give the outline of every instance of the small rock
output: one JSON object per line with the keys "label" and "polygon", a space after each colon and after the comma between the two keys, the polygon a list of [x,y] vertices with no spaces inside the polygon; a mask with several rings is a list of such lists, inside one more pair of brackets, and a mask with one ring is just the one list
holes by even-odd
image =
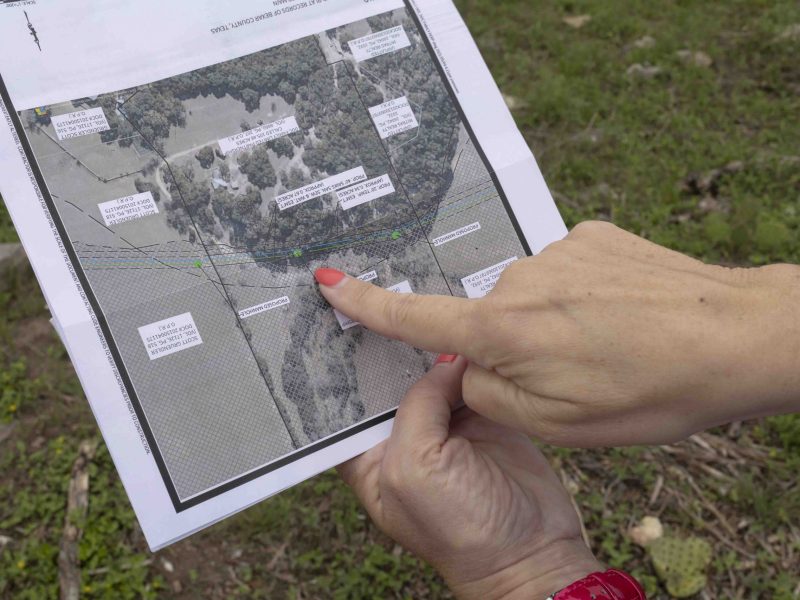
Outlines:
{"label": "small rock", "polygon": [[656,41],[651,35],[646,35],[633,42],[633,46],[640,49],[645,49],[654,48]]}
{"label": "small rock", "polygon": [[168,573],[173,573],[175,569],[174,570],[174,565],[168,560],[165,558],[161,558],[161,563],[164,570]]}
{"label": "small rock", "polygon": [[707,53],[700,51],[693,51],[685,49],[676,52],[676,54],[684,63],[689,64],[703,68],[710,68],[713,64],[713,60]]}
{"label": "small rock", "polygon": [[0,551],[4,550],[6,546],[13,542],[13,539],[9,537],[4,535],[0,535]]}
{"label": "small rock", "polygon": [[563,18],[563,22],[567,25],[575,29],[580,29],[592,20],[592,15],[584,14],[580,15],[568,16]]}
{"label": "small rock", "polygon": [[641,547],[645,547],[652,542],[663,537],[664,532],[663,525],[657,517],[651,516],[645,516],[638,525],[631,528],[629,532],[629,538],[636,544]]}
{"label": "small rock", "polygon": [[580,487],[577,481],[568,475],[564,472],[562,472],[562,482],[564,486],[570,494],[570,495],[575,496],[580,492]]}
{"label": "small rock", "polygon": [[788,27],[778,36],[778,40],[783,41],[795,41],[800,40],[800,23],[796,23]]}
{"label": "small rock", "polygon": [[629,76],[649,79],[653,78],[662,72],[661,68],[657,66],[647,65],[643,65],[639,63],[635,63],[626,70],[626,74]]}

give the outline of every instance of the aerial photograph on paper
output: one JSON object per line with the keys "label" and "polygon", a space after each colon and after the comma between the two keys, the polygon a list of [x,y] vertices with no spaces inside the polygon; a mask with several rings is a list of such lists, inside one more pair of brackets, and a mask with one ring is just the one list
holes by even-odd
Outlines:
{"label": "aerial photograph on paper", "polygon": [[67,233],[63,243],[74,251],[74,269],[84,275],[131,386],[130,395],[168,474],[165,479],[181,503],[228,484],[291,454],[388,413],[431,364],[431,355],[377,336],[331,308],[318,293],[312,274],[317,267],[333,267],[398,293],[442,294],[478,298],[490,291],[505,266],[527,254],[502,194],[422,33],[408,11],[401,9],[219,64],[138,87],[23,111],[19,117],[52,201],[53,215]]}

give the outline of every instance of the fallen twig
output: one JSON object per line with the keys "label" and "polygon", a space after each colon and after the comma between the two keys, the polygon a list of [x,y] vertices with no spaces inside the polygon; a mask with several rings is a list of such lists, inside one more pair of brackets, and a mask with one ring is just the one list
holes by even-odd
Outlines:
{"label": "fallen twig", "polygon": [[574,496],[573,488],[577,485],[573,479],[569,476],[563,468],[559,469],[562,483],[567,491],[574,509],[578,517],[580,525],[582,537],[587,547],[591,548],[591,544],[589,536],[585,526],[581,510]]}
{"label": "fallen twig", "polygon": [[68,489],[67,508],[58,559],[60,596],[61,600],[78,600],[80,592],[80,572],[78,552],[78,543],[82,534],[82,523],[86,516],[88,505],[89,479],[88,468],[90,462],[94,456],[97,444],[95,441],[85,441],[80,444],[78,456],[73,465],[71,478]]}
{"label": "fallen twig", "polygon": [[664,477],[660,473],[657,477],[655,484],[648,502],[648,507],[652,507],[657,501],[663,487],[664,483]]}

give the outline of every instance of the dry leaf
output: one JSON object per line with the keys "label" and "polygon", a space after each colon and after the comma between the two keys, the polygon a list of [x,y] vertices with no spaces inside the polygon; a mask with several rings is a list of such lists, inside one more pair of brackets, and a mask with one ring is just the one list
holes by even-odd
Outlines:
{"label": "dry leaf", "polygon": [[516,97],[506,94],[502,94],[503,98],[505,102],[509,109],[509,110],[513,111],[523,107],[525,104],[523,101]]}
{"label": "dry leaf", "polygon": [[591,21],[592,16],[586,14],[578,15],[563,17],[563,22],[567,25],[575,29],[579,29],[581,28]]}
{"label": "dry leaf", "polygon": [[631,528],[629,532],[629,537],[636,545],[644,547],[663,536],[664,532],[663,525],[657,517],[651,516],[645,516],[638,525]]}

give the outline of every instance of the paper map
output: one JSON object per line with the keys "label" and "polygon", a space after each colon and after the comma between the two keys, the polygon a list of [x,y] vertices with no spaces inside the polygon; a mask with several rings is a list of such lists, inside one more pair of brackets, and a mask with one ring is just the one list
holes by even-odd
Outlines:
{"label": "paper map", "polygon": [[[40,187],[42,204],[108,353],[144,448],[152,459],[175,516],[389,420],[406,390],[431,366],[432,356],[374,334],[332,309],[321,297],[312,278],[316,267],[331,266],[400,293],[441,294],[475,298],[490,292],[506,265],[533,252],[520,223],[417,13],[409,3],[237,57],[136,85],[28,108],[17,107],[6,90],[7,119]],[[81,351],[62,322],[60,328],[74,360]],[[167,542],[147,531],[153,547]]]}

